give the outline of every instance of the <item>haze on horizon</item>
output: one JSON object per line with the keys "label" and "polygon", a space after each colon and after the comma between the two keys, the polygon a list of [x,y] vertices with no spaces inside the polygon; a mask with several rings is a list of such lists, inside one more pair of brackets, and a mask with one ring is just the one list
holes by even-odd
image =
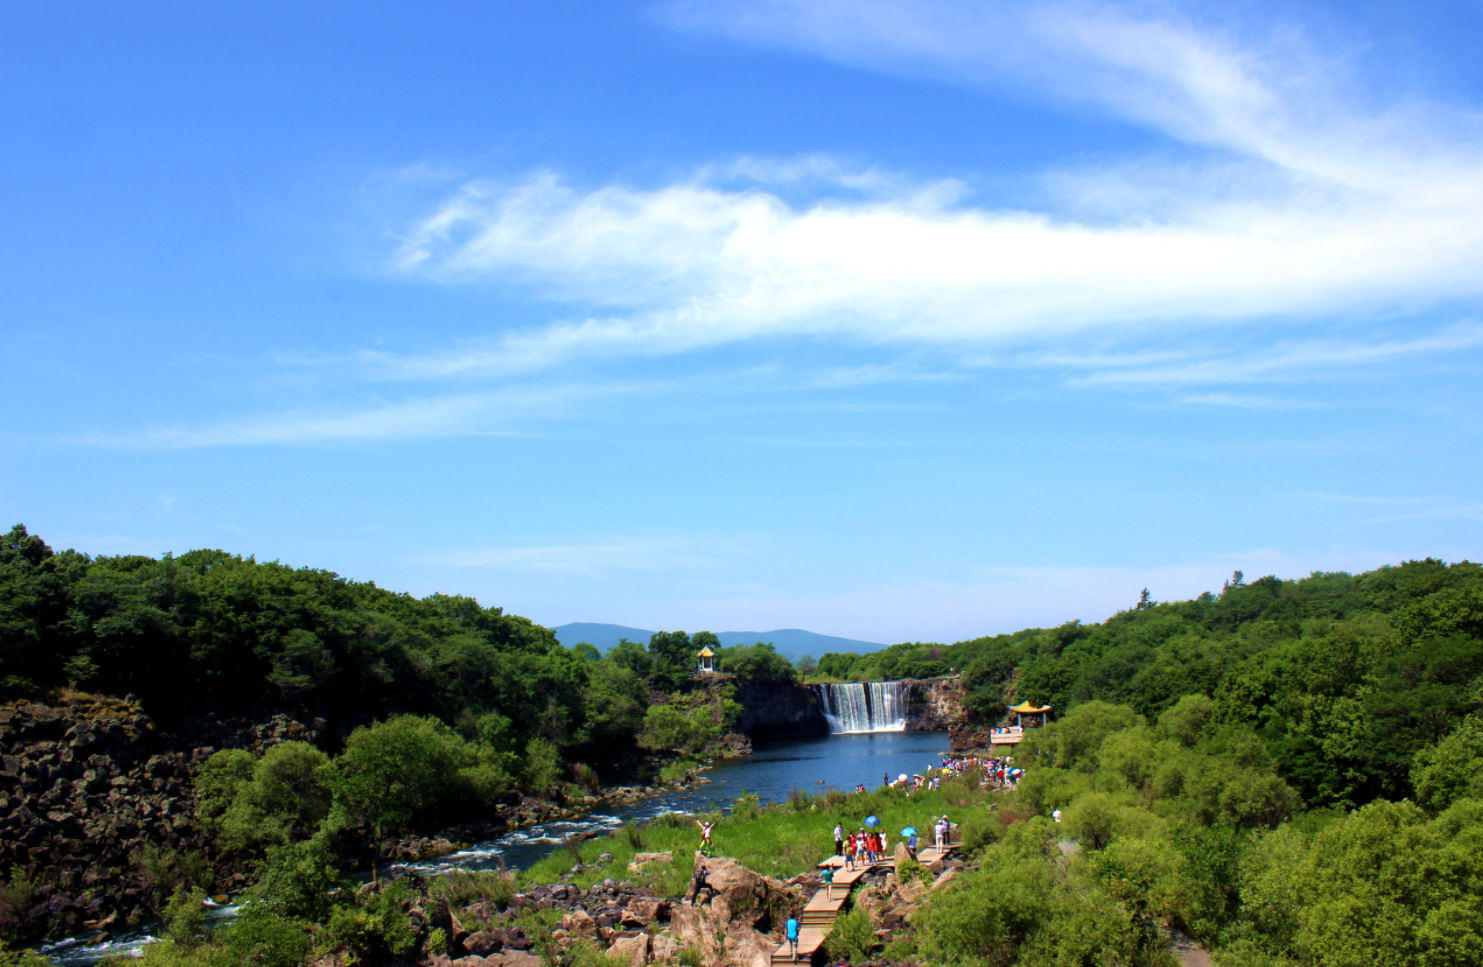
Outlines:
{"label": "haze on horizon", "polygon": [[292,5],[9,5],[0,32],[0,341],[5,462],[0,508],[60,549],[153,555],[205,546],[319,568],[416,594],[463,593],[550,626],[581,620],[648,628],[794,628],[868,641],[941,641],[1111,615],[1148,587],[1158,601],[1194,597],[1230,576],[1364,570],[1410,558],[1478,559],[1483,543],[1483,127],[1478,4],[965,3],[957,0],[668,3]]}

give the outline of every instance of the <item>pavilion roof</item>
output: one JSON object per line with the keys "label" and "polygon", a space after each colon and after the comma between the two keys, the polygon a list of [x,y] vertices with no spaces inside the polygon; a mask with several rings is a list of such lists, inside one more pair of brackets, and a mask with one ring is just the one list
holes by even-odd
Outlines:
{"label": "pavilion roof", "polygon": [[1028,700],[1017,706],[1010,706],[1009,711],[1022,714],[1030,714],[1050,711],[1053,706],[1036,706]]}
{"label": "pavilion roof", "polygon": [[715,657],[714,652],[707,646],[702,649],[702,651],[698,653],[697,657]]}

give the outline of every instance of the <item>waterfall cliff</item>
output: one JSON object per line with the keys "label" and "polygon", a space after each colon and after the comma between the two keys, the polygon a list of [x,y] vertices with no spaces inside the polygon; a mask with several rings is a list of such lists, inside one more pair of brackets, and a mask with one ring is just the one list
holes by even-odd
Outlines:
{"label": "waterfall cliff", "polygon": [[833,734],[902,731],[906,730],[908,707],[908,688],[902,681],[886,682],[825,684],[815,686],[819,693],[821,710]]}

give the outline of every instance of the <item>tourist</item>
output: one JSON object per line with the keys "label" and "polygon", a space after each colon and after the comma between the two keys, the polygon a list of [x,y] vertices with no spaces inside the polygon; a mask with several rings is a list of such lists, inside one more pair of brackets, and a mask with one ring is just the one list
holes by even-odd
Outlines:
{"label": "tourist", "polygon": [[799,923],[796,918],[790,917],[786,923],[786,938],[790,948],[791,958],[796,961],[798,957],[799,929]]}
{"label": "tourist", "polygon": [[856,838],[854,833],[849,834],[844,853],[844,868],[848,870],[853,870],[854,866],[854,858],[856,846]]}
{"label": "tourist", "polygon": [[945,814],[934,826],[934,841],[936,849],[940,852],[944,851],[949,823],[948,817]]}
{"label": "tourist", "polygon": [[825,888],[826,896],[826,900],[832,900],[832,886],[834,878],[834,871],[833,867],[826,867],[823,871],[822,878]]}
{"label": "tourist", "polygon": [[841,824],[837,824],[833,831],[835,850],[835,856],[843,856],[844,832]]}
{"label": "tourist", "polygon": [[883,862],[890,860],[887,834],[883,828],[879,835],[879,844],[881,857]]}
{"label": "tourist", "polygon": [[916,861],[916,857],[918,846],[918,836],[913,826],[913,831],[908,838],[907,847],[912,859]]}
{"label": "tourist", "polygon": [[712,834],[715,824],[714,822],[697,820],[697,824],[700,828],[702,832],[701,852],[708,857],[711,855],[713,847]]}
{"label": "tourist", "polygon": [[1052,815],[1054,822],[1058,824],[1062,822],[1062,812],[1058,807],[1053,811]]}
{"label": "tourist", "polygon": [[708,872],[705,862],[697,864],[693,874],[690,889],[686,899],[694,901],[697,905],[703,902],[701,896],[702,891],[707,892],[712,898],[716,893],[715,889],[708,882]]}

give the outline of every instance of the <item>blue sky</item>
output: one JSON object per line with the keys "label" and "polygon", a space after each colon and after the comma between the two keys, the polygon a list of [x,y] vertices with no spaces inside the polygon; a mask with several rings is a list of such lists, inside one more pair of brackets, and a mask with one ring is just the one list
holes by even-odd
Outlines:
{"label": "blue sky", "polygon": [[1226,575],[1361,570],[1418,556],[1478,559],[1482,543],[1483,285],[1483,5],[1099,3],[776,2],[755,3],[0,4],[0,426],[6,452],[0,507],[60,548],[150,554],[207,546],[328,569],[410,593],[461,592],[551,625],[580,620],[688,630],[793,627],[876,641],[943,640],[1109,615],[1149,588],[1162,601],[1218,588]]}

